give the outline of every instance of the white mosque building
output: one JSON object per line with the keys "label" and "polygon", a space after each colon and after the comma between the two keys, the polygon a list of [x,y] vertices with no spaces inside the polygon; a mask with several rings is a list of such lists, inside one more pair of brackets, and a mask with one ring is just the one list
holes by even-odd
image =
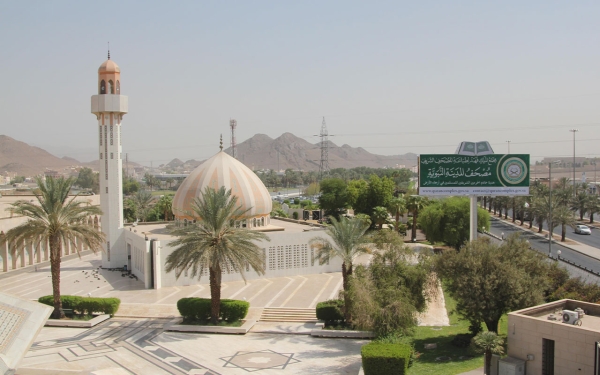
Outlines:
{"label": "white mosque building", "polygon": [[[110,52],[107,59],[98,69],[98,94],[91,97],[91,111],[97,118],[98,124],[100,171],[100,203],[103,214],[101,221],[101,229],[106,235],[101,265],[105,268],[118,268],[125,267],[144,282],[146,288],[151,288],[208,283],[208,269],[200,279],[188,277],[185,273],[177,280],[174,272],[168,273],[164,271],[167,256],[174,250],[170,245],[173,239],[165,224],[125,225],[123,221],[122,171],[121,123],[124,115],[128,112],[128,98],[121,94],[120,68],[110,57]],[[206,187],[230,189],[246,213],[235,225],[266,233],[270,240],[258,243],[263,250],[265,265],[265,275],[261,276],[252,271],[246,273],[247,279],[336,272],[341,271],[341,259],[335,258],[321,266],[315,256],[317,251],[309,245],[309,240],[317,236],[328,237],[322,229],[271,218],[272,202],[270,194],[256,174],[240,162],[223,151],[221,145],[221,150],[194,170],[182,183],[173,200],[173,210],[176,220],[194,223],[194,218],[189,216],[192,200],[200,197]],[[230,267],[224,267],[222,281],[240,280],[241,276]]]}

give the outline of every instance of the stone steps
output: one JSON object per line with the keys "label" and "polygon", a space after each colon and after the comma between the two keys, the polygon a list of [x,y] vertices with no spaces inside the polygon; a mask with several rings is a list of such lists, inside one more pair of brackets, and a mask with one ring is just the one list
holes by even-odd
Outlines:
{"label": "stone steps", "polygon": [[261,316],[259,321],[266,322],[317,322],[316,313],[315,309],[291,308],[264,308]]}

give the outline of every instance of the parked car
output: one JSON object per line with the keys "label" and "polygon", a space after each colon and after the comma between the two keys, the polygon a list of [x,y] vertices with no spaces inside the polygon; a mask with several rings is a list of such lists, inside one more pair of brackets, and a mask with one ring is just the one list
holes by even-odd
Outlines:
{"label": "parked car", "polygon": [[591,230],[588,226],[584,225],[577,225],[575,228],[575,233],[580,234],[584,234],[591,235]]}

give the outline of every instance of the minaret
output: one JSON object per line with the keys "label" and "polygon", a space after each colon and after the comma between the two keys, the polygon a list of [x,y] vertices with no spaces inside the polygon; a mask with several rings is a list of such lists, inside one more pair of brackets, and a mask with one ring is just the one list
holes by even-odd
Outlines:
{"label": "minaret", "polygon": [[127,254],[121,239],[123,223],[122,170],[121,124],[122,116],[128,112],[128,97],[121,95],[120,72],[118,65],[111,60],[109,51],[107,60],[98,68],[98,95],[91,96],[91,112],[96,115],[98,121],[99,149],[98,155],[100,163],[99,183],[100,187],[100,199],[102,212],[101,227],[106,239],[102,256],[102,267],[111,268],[121,267],[127,263]]}

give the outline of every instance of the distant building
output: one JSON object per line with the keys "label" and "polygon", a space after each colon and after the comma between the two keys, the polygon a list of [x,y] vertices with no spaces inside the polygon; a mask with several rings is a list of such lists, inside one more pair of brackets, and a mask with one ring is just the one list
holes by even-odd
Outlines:
{"label": "distant building", "polygon": [[50,177],[55,178],[59,178],[63,175],[57,171],[55,170],[46,169],[48,170],[44,171],[44,177],[46,178]]}

